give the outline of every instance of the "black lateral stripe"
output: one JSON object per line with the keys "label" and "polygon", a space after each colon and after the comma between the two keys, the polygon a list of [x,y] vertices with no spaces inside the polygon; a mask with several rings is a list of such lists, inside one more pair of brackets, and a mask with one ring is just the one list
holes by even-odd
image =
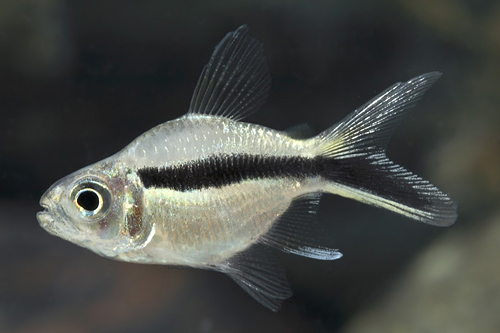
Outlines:
{"label": "black lateral stripe", "polygon": [[246,154],[239,154],[235,155],[225,155],[213,156],[206,159],[192,161],[178,166],[154,167],[148,167],[138,170],[139,177],[146,188],[167,188],[179,191],[187,191],[213,187],[217,188],[250,179],[258,179],[276,177],[286,177],[301,178],[318,174],[316,159],[296,156],[261,156]]}
{"label": "black lateral stripe", "polygon": [[146,188],[167,188],[179,191],[198,190],[213,187],[218,188],[246,180],[255,179],[290,177],[300,179],[313,176],[322,176],[329,180],[378,195],[417,208],[422,208],[432,204],[427,196],[421,194],[421,190],[417,190],[412,186],[429,184],[421,180],[400,178],[395,170],[388,167],[375,166],[365,158],[338,159],[321,157],[309,158],[297,156],[262,156],[247,154],[213,156],[203,160],[195,160],[181,165],[162,167],[148,167],[139,169],[138,173],[141,180]]}

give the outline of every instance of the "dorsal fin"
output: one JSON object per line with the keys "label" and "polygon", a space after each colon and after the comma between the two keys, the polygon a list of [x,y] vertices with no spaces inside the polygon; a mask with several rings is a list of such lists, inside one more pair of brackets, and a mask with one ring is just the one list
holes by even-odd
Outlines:
{"label": "dorsal fin", "polygon": [[188,114],[200,114],[220,116],[235,120],[239,120],[257,111],[266,101],[271,81],[263,51],[263,44],[249,36],[247,25],[243,25],[236,30],[227,34],[224,38],[216,47],[209,61],[202,71],[192,98]]}

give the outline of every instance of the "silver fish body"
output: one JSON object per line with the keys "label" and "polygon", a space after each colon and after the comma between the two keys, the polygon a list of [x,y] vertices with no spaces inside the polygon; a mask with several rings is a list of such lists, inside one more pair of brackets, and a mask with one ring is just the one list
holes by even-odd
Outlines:
{"label": "silver fish body", "polygon": [[[288,177],[281,177],[235,182],[223,187],[209,186],[181,191],[177,189],[152,187],[144,189],[143,196],[144,207],[143,219],[155,225],[155,235],[146,247],[142,249],[143,256],[139,261],[166,264],[183,264],[195,267],[200,267],[217,264],[246,249],[268,231],[276,218],[286,210],[294,198],[303,194],[320,190],[320,181],[316,178],[295,179]],[[190,162],[198,163],[212,159],[216,156],[227,156],[228,163],[245,162],[243,156],[251,156],[255,159],[261,158],[263,151],[274,157],[298,156],[311,157],[311,142],[292,139],[284,133],[253,124],[238,122],[221,117],[192,115],[168,122],[152,130],[139,138],[117,156],[117,160],[122,160],[132,169],[148,167],[170,166],[172,169],[185,167]],[[127,252],[121,258],[126,260]],[[245,161],[250,165],[255,162]]]}
{"label": "silver fish body", "polygon": [[51,233],[112,259],[140,263],[178,265],[217,270],[226,273],[257,300],[272,310],[278,310],[282,301],[292,295],[282,269],[265,247],[273,247],[283,251],[321,260],[332,260],[342,257],[338,251],[320,243],[321,226],[313,221],[321,193],[332,193],[348,197],[390,210],[423,222],[443,226],[452,224],[456,218],[456,205],[433,185],[388,160],[385,154],[385,147],[394,129],[408,110],[439,77],[440,73],[428,73],[404,83],[395,84],[335,125],[314,137],[306,139],[297,138],[289,133],[238,121],[259,108],[266,99],[270,81],[261,44],[249,36],[247,27],[243,26],[226,36],[216,48],[195,89],[189,112],[180,118],[162,124],[143,134],[115,155],[78,171],[58,181],[43,196],[40,203],[46,209],[37,215],[40,225]]}

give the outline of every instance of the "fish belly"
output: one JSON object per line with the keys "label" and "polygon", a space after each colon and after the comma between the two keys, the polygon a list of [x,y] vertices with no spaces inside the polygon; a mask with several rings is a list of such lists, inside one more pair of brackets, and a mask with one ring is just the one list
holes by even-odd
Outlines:
{"label": "fish belly", "polygon": [[250,180],[222,187],[185,192],[180,192],[164,189],[148,189],[145,194],[146,207],[144,218],[155,223],[155,235],[143,251],[150,259],[150,263],[186,265],[196,267],[210,266],[224,261],[256,243],[263,234],[267,233],[274,223],[286,210],[294,198],[313,190],[314,184],[318,180],[306,179],[277,178],[273,179]]}

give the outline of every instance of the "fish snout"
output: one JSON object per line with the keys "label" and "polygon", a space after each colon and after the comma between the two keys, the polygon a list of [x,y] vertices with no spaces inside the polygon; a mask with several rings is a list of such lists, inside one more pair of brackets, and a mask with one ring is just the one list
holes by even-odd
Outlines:
{"label": "fish snout", "polygon": [[57,205],[60,201],[63,189],[59,184],[54,184],[45,192],[41,198],[39,204],[44,209],[36,214],[37,219],[41,227],[51,233],[55,233],[55,218],[57,214]]}

